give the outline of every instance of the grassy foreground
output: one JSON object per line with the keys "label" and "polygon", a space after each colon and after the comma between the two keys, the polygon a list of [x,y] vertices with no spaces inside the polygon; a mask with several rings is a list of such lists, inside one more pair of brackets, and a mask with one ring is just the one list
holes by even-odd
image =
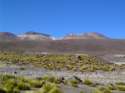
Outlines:
{"label": "grassy foreground", "polygon": [[61,55],[52,54],[44,55],[43,54],[37,55],[23,54],[11,53],[7,52],[4,52],[0,53],[0,61],[3,62],[11,62],[15,64],[31,64],[38,67],[52,70],[63,70],[80,71],[82,72],[89,71],[93,72],[97,70],[108,71],[112,71],[119,68],[125,68],[125,66],[123,67],[124,66],[120,66],[113,64],[105,63],[101,60],[95,57],[86,55],[85,54],[81,55],[72,55],[64,54],[66,55],[61,54]]}
{"label": "grassy foreground", "polygon": [[[70,79],[66,80],[68,79],[63,79],[58,77],[48,76],[43,76],[40,78],[30,78],[18,77],[10,75],[0,75],[0,93],[21,93],[21,91],[25,91],[22,93],[64,93],[64,92],[61,88],[61,84],[70,86],[76,88],[80,86],[78,85],[85,85],[91,88],[92,87],[93,87],[93,91],[90,93],[114,93],[112,92],[116,90],[119,91],[123,91],[124,93],[125,89],[125,83],[123,82],[119,82],[115,84],[111,84],[105,85],[95,83],[92,81],[88,79],[86,80],[81,80],[81,83],[78,79],[74,78]],[[87,92],[81,91],[80,93],[89,93]]]}

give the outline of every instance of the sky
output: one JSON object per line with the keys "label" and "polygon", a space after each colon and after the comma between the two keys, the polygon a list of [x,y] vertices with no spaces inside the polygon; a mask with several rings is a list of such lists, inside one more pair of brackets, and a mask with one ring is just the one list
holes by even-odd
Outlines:
{"label": "sky", "polygon": [[0,0],[0,32],[11,32],[17,34],[22,34],[28,31],[34,31],[49,34],[56,37],[61,37],[69,33],[78,33],[76,34],[87,32],[98,32],[110,37],[115,38],[125,38],[125,0]]}

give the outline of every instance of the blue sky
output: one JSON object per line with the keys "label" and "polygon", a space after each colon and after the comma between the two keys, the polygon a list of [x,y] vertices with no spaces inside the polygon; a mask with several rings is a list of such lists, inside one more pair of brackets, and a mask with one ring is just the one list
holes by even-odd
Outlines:
{"label": "blue sky", "polygon": [[0,0],[0,32],[6,31],[7,32],[12,32],[17,34],[21,34],[28,31],[35,31],[50,34],[57,37],[63,36],[68,33],[73,33],[94,32],[99,32],[113,38],[125,38],[125,0]]}

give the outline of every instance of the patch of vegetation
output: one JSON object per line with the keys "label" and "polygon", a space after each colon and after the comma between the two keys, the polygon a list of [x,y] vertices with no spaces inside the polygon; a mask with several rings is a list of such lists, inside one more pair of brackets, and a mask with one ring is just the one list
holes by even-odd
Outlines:
{"label": "patch of vegetation", "polygon": [[80,93],[84,93],[86,92],[80,91]]}
{"label": "patch of vegetation", "polygon": [[125,85],[125,82],[116,82],[116,85]]}
{"label": "patch of vegetation", "polygon": [[6,91],[4,92],[7,93],[19,93],[20,90],[30,90],[31,88],[30,84],[29,83],[24,81],[24,79],[19,77],[20,78],[14,77],[16,76],[6,75],[0,75],[0,79],[1,85],[0,83],[1,89],[2,90]]}
{"label": "patch of vegetation", "polygon": [[125,91],[125,85],[116,85],[117,89],[121,91]]}
{"label": "patch of vegetation", "polygon": [[46,79],[44,78],[46,77],[44,77],[40,79],[34,78],[35,79],[28,78],[18,77],[10,75],[0,75],[0,83],[1,81],[0,86],[0,93],[20,93],[21,90],[30,90],[34,88],[41,88],[37,91],[33,93],[62,93],[58,85],[59,84],[55,84],[58,82],[56,82],[54,77],[49,77]]}
{"label": "patch of vegetation", "polygon": [[111,93],[113,92],[109,89],[105,87],[98,87],[100,88],[96,88],[93,92],[94,93]]}
{"label": "patch of vegetation", "polygon": [[111,90],[117,90],[117,89],[116,85],[112,84],[108,84],[107,87]]}
{"label": "patch of vegetation", "polygon": [[[90,87],[93,87],[93,85],[97,85],[97,84],[92,82],[91,80],[87,79],[86,79],[82,82],[81,83],[79,78],[75,76],[71,78],[68,79],[56,77],[49,75],[44,76],[39,78],[28,78],[20,77],[9,75],[0,75],[0,93],[20,93],[20,91],[24,90],[28,91],[27,90],[37,89],[37,90],[25,92],[28,93],[63,93],[63,92],[60,87],[60,84],[69,85],[73,87],[78,87],[80,83],[81,84],[84,84]],[[115,84],[110,84],[104,85],[99,84],[92,93],[112,93],[112,90],[125,91],[125,83],[123,82],[119,82]],[[85,93],[81,91],[80,93]]]}
{"label": "patch of vegetation", "polygon": [[125,91],[125,82],[117,82],[116,85],[117,90],[124,91]]}
{"label": "patch of vegetation", "polygon": [[[99,59],[93,56],[89,56],[84,54],[82,55],[76,55],[62,54],[58,55],[54,54],[50,54],[46,55],[42,54],[37,55],[23,54],[13,53],[7,52],[3,52],[1,53],[0,51],[0,61],[7,62],[11,62],[15,64],[21,63],[19,64],[31,64],[38,67],[53,70],[66,70],[79,71],[83,72],[88,71],[93,72],[97,70],[108,71],[112,71],[120,66],[117,65],[111,64],[106,63]],[[24,68],[20,68],[23,70],[24,70]]]}
{"label": "patch of vegetation", "polygon": [[38,90],[39,91],[33,92],[36,93],[62,93],[62,92],[59,87],[60,86],[58,86],[54,83],[46,82],[43,87]]}
{"label": "patch of vegetation", "polygon": [[31,86],[37,88],[41,88],[43,86],[44,82],[43,80],[33,79],[29,79],[28,81]]}
{"label": "patch of vegetation", "polygon": [[92,80],[86,79],[82,82],[86,85],[92,86],[93,82],[91,81]]}
{"label": "patch of vegetation", "polygon": [[70,85],[74,87],[78,87],[79,82],[77,80],[73,79],[69,81]]}

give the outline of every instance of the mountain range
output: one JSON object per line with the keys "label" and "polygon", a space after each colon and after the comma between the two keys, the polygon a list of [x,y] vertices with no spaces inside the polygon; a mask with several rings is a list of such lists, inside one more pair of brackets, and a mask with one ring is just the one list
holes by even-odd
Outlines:
{"label": "mountain range", "polygon": [[0,40],[10,40],[8,41],[16,39],[21,40],[50,40],[53,38],[49,37],[51,36],[46,34],[34,32],[30,31],[31,32],[27,32],[22,35],[16,35],[12,33],[8,32],[0,32]]}
{"label": "mountain range", "polygon": [[[18,36],[12,33],[8,32],[0,32],[0,40],[11,40],[15,39],[22,40],[55,40],[51,37],[54,37],[47,34],[41,33],[30,31],[28,32],[27,32],[22,35],[18,35]],[[90,32],[88,33],[80,34],[78,35],[74,34],[70,34],[63,37],[62,39],[64,40],[79,39],[109,39],[109,38],[99,33],[95,32]]]}
{"label": "mountain range", "polygon": [[110,39],[104,35],[101,34],[96,32],[89,32],[87,33],[80,34],[78,35],[74,34],[70,34],[65,36],[64,39]]}
{"label": "mountain range", "polygon": [[108,54],[119,53],[117,54],[125,53],[125,40],[123,39],[113,39],[99,33],[93,32],[81,34],[80,35],[70,34],[65,36],[61,39],[53,39],[51,35],[41,33],[33,32],[29,31],[31,32],[27,32],[22,35],[16,35],[12,33],[6,32],[0,32],[0,51],[12,51],[27,52],[40,53],[44,52],[51,53],[83,53],[98,54]]}

